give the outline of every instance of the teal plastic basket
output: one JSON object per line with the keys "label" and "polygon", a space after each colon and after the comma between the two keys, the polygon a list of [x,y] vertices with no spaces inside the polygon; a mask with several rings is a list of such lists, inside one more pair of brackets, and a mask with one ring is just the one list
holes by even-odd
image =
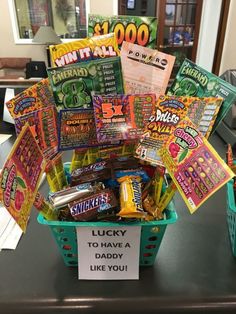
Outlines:
{"label": "teal plastic basket", "polygon": [[47,221],[40,213],[37,219],[40,224],[46,225],[50,228],[58,246],[60,252],[64,260],[64,263],[68,266],[78,266],[77,238],[76,231],[76,227],[116,227],[122,225],[122,226],[135,225],[141,226],[140,256],[139,264],[142,266],[150,266],[154,264],[157,254],[161,244],[162,239],[164,235],[167,225],[175,223],[177,219],[177,214],[175,210],[174,204],[175,203],[171,202],[165,211],[165,219],[157,221],[145,222],[120,223],[98,222],[75,222],[53,221]]}
{"label": "teal plastic basket", "polygon": [[236,256],[236,208],[234,191],[233,186],[234,182],[235,181],[231,180],[227,183],[227,221],[229,232],[230,239],[232,251],[234,256]]}

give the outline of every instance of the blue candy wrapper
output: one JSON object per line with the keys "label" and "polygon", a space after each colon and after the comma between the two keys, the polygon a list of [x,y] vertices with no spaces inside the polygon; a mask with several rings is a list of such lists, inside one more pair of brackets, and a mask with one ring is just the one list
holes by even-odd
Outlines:
{"label": "blue candy wrapper", "polygon": [[107,187],[111,187],[113,188],[119,186],[119,184],[117,180],[118,179],[124,176],[137,176],[141,177],[141,181],[145,183],[149,181],[150,179],[150,178],[146,172],[142,169],[137,170],[137,169],[135,170],[119,170],[115,171],[115,179],[110,179],[106,180],[105,184]]}

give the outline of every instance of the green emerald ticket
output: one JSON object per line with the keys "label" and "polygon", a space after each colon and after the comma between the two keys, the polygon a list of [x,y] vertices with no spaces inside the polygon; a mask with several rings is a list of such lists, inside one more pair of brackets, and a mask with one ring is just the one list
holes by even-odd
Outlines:
{"label": "green emerald ticket", "polygon": [[200,67],[191,61],[187,59],[185,59],[181,66],[173,83],[168,91],[168,95],[185,96],[183,95],[202,97],[220,97],[224,99],[223,103],[217,116],[212,132],[214,132],[217,127],[224,117],[232,105],[236,100],[236,88],[222,79]]}
{"label": "green emerald ticket", "polygon": [[53,68],[48,69],[48,74],[55,100],[57,110],[66,109],[89,109],[93,108],[93,104],[92,95],[99,94],[118,94],[123,93],[123,80],[121,68],[120,57],[114,57],[114,58],[94,60],[91,61],[68,65],[63,67]]}

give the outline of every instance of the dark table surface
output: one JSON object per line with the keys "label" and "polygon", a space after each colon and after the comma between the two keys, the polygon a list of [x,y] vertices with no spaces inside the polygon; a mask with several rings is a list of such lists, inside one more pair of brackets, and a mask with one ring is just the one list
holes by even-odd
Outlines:
{"label": "dark table surface", "polygon": [[[26,234],[22,238],[16,250],[0,252],[0,313],[6,314],[49,313],[191,313],[236,313],[236,261],[232,254],[229,239],[226,218],[226,187],[223,187],[202,206],[195,214],[191,215],[178,194],[175,198],[175,204],[179,218],[175,224],[167,227],[155,264],[151,267],[141,267],[140,272],[140,280],[134,281],[78,281],[77,268],[66,267],[61,257],[48,227],[37,223],[37,211],[33,208]],[[12,143],[12,139],[0,146],[0,166],[2,164]],[[211,141],[220,153],[224,154],[225,146],[218,136],[214,134]],[[46,192],[47,184],[42,185],[42,192]]]}

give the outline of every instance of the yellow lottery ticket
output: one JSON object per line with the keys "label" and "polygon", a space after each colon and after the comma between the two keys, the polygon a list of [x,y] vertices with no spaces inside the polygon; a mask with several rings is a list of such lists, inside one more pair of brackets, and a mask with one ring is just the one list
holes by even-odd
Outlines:
{"label": "yellow lottery ticket", "polygon": [[69,42],[56,45],[52,45],[49,47],[52,66],[55,67],[64,66],[68,64],[77,63],[82,61],[86,61],[94,59],[112,57],[119,56],[119,51],[116,38],[113,32],[108,34],[88,38],[80,39],[76,41]]}

